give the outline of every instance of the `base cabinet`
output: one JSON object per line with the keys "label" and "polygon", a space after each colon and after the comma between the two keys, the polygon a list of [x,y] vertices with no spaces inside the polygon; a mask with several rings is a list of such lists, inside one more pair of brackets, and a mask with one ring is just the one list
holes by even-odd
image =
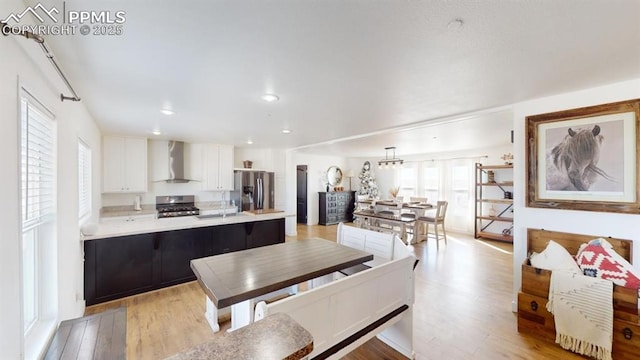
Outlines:
{"label": "base cabinet", "polygon": [[85,297],[87,305],[110,300],[152,290],[154,286],[154,259],[156,255],[154,248],[154,234],[143,234],[102,240],[84,242],[85,254]]}
{"label": "base cabinet", "polygon": [[247,249],[264,246],[273,245],[284,241],[280,240],[285,238],[285,222],[278,220],[269,220],[271,221],[266,221],[250,223],[245,224],[247,236]]}
{"label": "base cabinet", "polygon": [[143,234],[85,241],[84,286],[86,305],[91,305],[141,293],[194,280],[195,277],[189,263],[193,259],[284,242],[285,238],[284,230],[285,222],[284,218],[261,221]]}
{"label": "base cabinet", "polygon": [[211,235],[211,231],[207,228],[202,229],[197,228],[195,229],[189,229],[158,233],[156,236],[159,248],[159,255],[160,263],[158,267],[160,271],[160,284],[163,286],[169,286],[183,282],[196,280],[196,278],[190,266],[190,260],[205,256],[205,245],[208,241]]}
{"label": "base cabinet", "polygon": [[232,224],[228,225],[218,226],[212,228],[211,240],[207,244],[204,256],[210,256],[243,250],[247,249],[246,240],[246,235],[245,224]]}

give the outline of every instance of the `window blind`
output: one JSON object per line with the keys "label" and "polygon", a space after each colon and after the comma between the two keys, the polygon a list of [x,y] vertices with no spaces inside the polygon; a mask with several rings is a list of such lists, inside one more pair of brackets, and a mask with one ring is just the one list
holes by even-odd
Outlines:
{"label": "window blind", "polygon": [[79,219],[83,219],[91,216],[91,150],[86,143],[79,139],[78,146],[78,201]]}
{"label": "window blind", "polygon": [[21,97],[21,144],[22,220],[23,230],[39,225],[53,218],[56,212],[55,203],[55,171],[56,167],[55,160],[55,125],[52,115],[26,94]]}

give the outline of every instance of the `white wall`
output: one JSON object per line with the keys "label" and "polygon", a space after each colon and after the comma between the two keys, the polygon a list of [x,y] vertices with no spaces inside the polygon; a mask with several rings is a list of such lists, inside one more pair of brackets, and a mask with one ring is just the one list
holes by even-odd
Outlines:
{"label": "white wall", "polygon": [[[293,158],[293,167],[288,169],[295,174],[297,165],[307,165],[307,225],[313,225],[318,224],[319,218],[319,197],[318,192],[322,192],[326,191],[326,171],[331,166],[337,166],[343,169],[343,174],[346,172],[345,167],[346,163],[346,159],[341,157],[333,156],[314,155],[302,153],[294,153]],[[295,200],[296,196],[295,180],[287,193]],[[344,175],[342,185],[347,189],[348,183],[345,187],[345,180]]]}
{"label": "white wall", "polygon": [[[523,102],[514,105],[515,154],[514,165],[514,208],[515,206],[513,271],[514,277],[514,311],[517,293],[521,285],[521,265],[527,255],[526,228],[543,228],[549,230],[616,237],[634,241],[634,258],[639,260],[640,248],[640,226],[639,215],[562,210],[554,210],[531,208],[526,207],[525,191],[526,187],[525,163],[526,145],[526,116],[594,105],[631,99],[640,98],[640,78],[629,81]],[[640,268],[636,263],[635,268]]]}
{"label": "white wall", "polygon": [[[18,74],[32,78],[31,83],[36,82],[38,88],[45,88],[50,93],[45,84],[38,80],[38,75],[21,49],[13,39],[4,38],[0,43],[0,53],[12,55],[3,57],[3,64],[0,68],[0,83],[5,84],[0,89],[0,105],[2,120],[0,124],[0,132],[5,136],[0,145],[4,173],[0,180],[0,192],[2,200],[14,211],[6,211],[0,218],[0,225],[2,236],[0,243],[0,297],[0,348],[5,356],[9,359],[20,359],[22,336],[20,319],[21,313],[20,296],[19,265],[21,237],[19,225],[20,221],[19,204],[19,154],[17,98]],[[0,6],[1,13],[8,13],[8,6]]]}
{"label": "white wall", "polygon": [[[59,102],[60,91],[69,95],[36,42],[20,37],[10,36],[1,38],[0,48],[3,58],[0,70],[0,106],[1,112],[0,131],[3,135],[3,140],[0,144],[2,154],[4,172],[0,180],[0,196],[11,210],[4,212],[0,219],[2,238],[0,243],[0,347],[3,359],[21,359],[22,340],[20,286],[20,247],[21,241],[19,203],[18,79],[54,112],[58,126],[58,187],[57,192],[58,204],[58,272],[57,277],[58,299],[50,299],[59,304],[59,320],[81,316],[84,309],[84,302],[76,300],[76,294],[82,294],[82,256],[79,232],[77,202],[77,143],[79,135],[92,148],[93,174],[93,209],[94,217],[100,207],[100,179],[99,174],[101,154],[100,133],[98,128],[82,102]],[[0,15],[24,10],[24,4],[19,0],[0,1]]]}
{"label": "white wall", "polygon": [[99,218],[101,179],[101,133],[95,122],[82,103],[64,101],[61,106],[57,116],[58,124],[58,259],[59,279],[58,283],[60,320],[78,317],[84,313],[84,276],[83,245],[79,240],[78,205],[77,158],[78,138],[82,138],[92,150],[92,217],[88,221],[97,222]]}

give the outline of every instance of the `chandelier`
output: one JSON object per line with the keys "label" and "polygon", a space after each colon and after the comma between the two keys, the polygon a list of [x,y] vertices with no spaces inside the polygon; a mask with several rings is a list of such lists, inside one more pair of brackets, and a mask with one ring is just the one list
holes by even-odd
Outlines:
{"label": "chandelier", "polygon": [[[385,150],[385,159],[378,161],[378,168],[380,169],[391,168],[395,168],[397,164],[398,166],[402,167],[404,160],[395,157],[395,147],[386,147]],[[391,149],[392,153],[392,157],[390,159],[388,153]]]}

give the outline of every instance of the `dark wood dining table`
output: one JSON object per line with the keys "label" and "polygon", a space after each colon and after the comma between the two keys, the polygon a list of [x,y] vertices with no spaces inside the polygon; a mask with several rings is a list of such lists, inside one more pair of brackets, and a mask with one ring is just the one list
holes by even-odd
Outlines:
{"label": "dark wood dining table", "polygon": [[295,287],[299,284],[347,268],[372,260],[373,254],[338,244],[333,241],[316,238],[310,238],[197,259],[191,260],[191,267],[207,296],[207,310],[206,317],[214,331],[218,331],[217,316],[218,309],[231,306],[232,331],[253,322],[253,304],[259,297],[291,287]]}
{"label": "dark wood dining table", "polygon": [[[414,211],[423,211],[433,209],[433,205],[427,203],[413,202],[403,202],[401,208],[404,209],[408,209]],[[375,202],[372,200],[362,200],[357,202],[364,204],[368,204],[373,207],[377,206],[382,207],[397,207],[397,203],[393,200],[376,200]]]}

